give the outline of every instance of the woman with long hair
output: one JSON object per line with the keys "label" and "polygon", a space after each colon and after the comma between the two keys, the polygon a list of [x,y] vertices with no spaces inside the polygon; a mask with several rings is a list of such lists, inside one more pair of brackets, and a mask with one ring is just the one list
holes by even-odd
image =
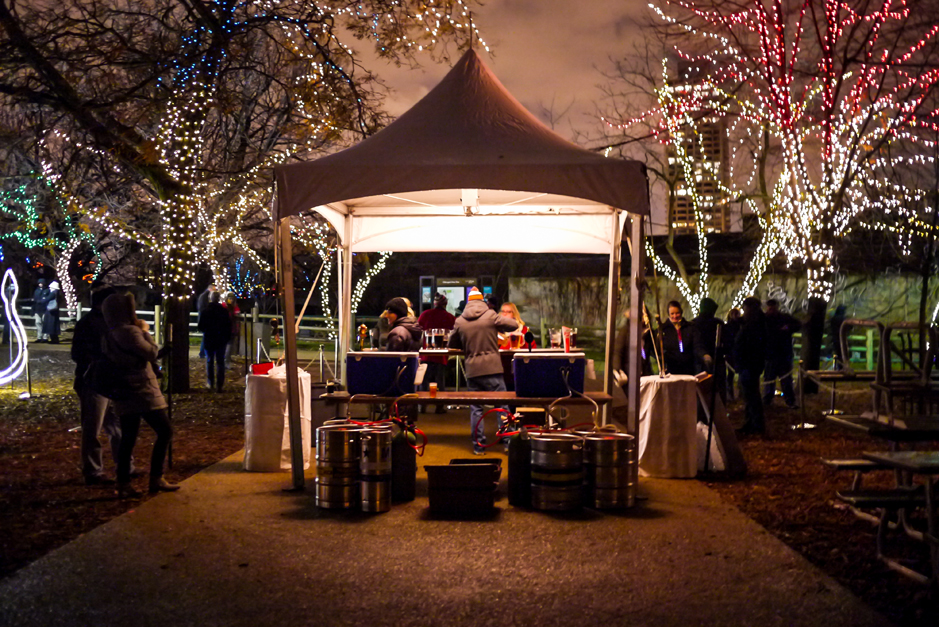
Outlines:
{"label": "woman with long hair", "polygon": [[520,316],[519,310],[515,304],[511,302],[506,302],[501,305],[500,314],[516,321],[518,325],[517,331],[499,334],[499,349],[517,349],[536,348],[534,340],[530,345],[525,341],[524,336],[529,330]]}
{"label": "woman with long hair", "polygon": [[167,412],[167,403],[160,389],[154,364],[167,349],[159,349],[148,332],[149,326],[146,322],[138,319],[135,312],[136,304],[132,294],[112,294],[102,303],[102,310],[108,329],[103,346],[105,356],[122,370],[123,391],[112,399],[121,424],[122,437],[118,454],[117,477],[119,498],[132,498],[140,495],[130,484],[131,459],[142,418],[157,433],[151,457],[149,484],[149,493],[178,490],[179,486],[167,482],[163,477],[163,466],[172,436],[172,429]]}

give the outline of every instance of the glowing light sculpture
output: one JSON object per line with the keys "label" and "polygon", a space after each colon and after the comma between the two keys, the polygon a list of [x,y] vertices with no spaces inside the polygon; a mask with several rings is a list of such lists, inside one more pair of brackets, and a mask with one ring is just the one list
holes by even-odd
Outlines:
{"label": "glowing light sculpture", "polygon": [[[12,325],[11,341],[15,338],[17,345],[17,351],[15,357],[7,367],[0,372],[0,387],[18,378],[25,370],[28,358],[27,341],[26,331],[17,311],[15,305],[19,292],[19,287],[12,270],[7,269],[0,284],[0,295],[7,318]],[[8,293],[8,288],[12,284],[12,293]]]}

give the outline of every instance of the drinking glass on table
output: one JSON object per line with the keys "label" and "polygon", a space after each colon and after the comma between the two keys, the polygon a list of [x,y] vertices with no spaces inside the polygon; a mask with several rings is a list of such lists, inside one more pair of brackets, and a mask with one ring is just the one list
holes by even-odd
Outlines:
{"label": "drinking glass on table", "polygon": [[554,328],[549,328],[548,330],[550,345],[551,349],[556,349],[561,348],[561,330]]}

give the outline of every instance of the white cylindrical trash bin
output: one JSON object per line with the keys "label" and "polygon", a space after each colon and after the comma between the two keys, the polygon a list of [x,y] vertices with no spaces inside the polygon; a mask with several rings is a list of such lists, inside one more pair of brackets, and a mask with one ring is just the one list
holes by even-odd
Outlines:
{"label": "white cylindrical trash bin", "polygon": [[[245,411],[245,444],[244,469],[248,471],[277,472],[291,469],[291,459],[287,401],[286,366],[274,367],[267,375],[248,375],[246,380]],[[311,414],[310,410],[311,388],[311,377],[309,373],[298,369],[300,394],[301,427],[304,470],[310,467],[311,435]]]}

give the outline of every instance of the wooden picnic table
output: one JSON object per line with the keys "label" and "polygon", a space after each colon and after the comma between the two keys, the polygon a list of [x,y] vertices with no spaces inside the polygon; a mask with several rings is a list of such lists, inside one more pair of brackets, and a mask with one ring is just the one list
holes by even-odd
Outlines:
{"label": "wooden picnic table", "polygon": [[[917,475],[925,478],[925,510],[927,518],[927,529],[921,536],[928,546],[930,555],[930,574],[916,571],[905,565],[896,563],[885,556],[881,556],[891,567],[923,583],[928,583],[935,587],[939,586],[939,510],[939,495],[936,490],[937,478],[939,474],[939,450],[928,451],[902,451],[864,452],[862,457],[905,474],[910,478]],[[885,515],[880,522],[881,527],[890,524]]]}
{"label": "wooden picnic table", "polygon": [[875,416],[870,413],[856,415],[829,415],[825,418],[831,423],[851,429],[861,431],[873,437],[887,441],[894,445],[902,443],[910,444],[926,442],[939,441],[939,416],[929,415],[906,416],[901,418],[894,418],[884,415]]}
{"label": "wooden picnic table", "polygon": [[[513,391],[496,392],[492,391],[438,391],[434,397],[428,390],[398,397],[390,396],[379,396],[359,394],[349,397],[349,404],[389,405],[397,401],[402,405],[519,405],[539,407],[547,407],[560,400],[556,397],[520,397]],[[561,398],[559,404],[592,405],[591,400],[601,406],[612,403],[612,396],[601,392],[587,391],[582,397],[575,395],[569,398]]]}

